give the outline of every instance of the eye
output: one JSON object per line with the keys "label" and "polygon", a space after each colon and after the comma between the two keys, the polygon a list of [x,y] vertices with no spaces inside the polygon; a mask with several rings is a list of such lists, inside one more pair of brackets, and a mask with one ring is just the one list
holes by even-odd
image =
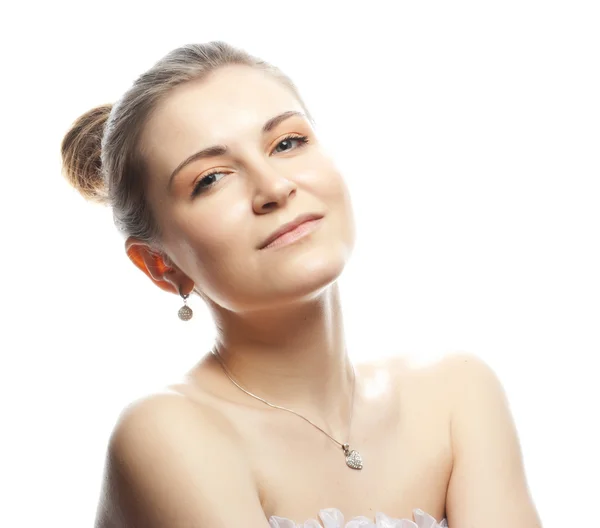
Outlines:
{"label": "eye", "polygon": [[192,197],[193,197],[207,189],[216,183],[214,176],[218,175],[225,175],[225,173],[220,170],[215,170],[205,175],[202,179],[200,179],[195,185],[192,193]]}
{"label": "eye", "polygon": [[301,147],[308,143],[308,137],[299,135],[288,135],[279,142],[273,151],[278,153],[285,152],[292,149],[288,148],[284,148],[284,150],[278,150],[280,146],[288,147],[293,144],[294,140],[300,143],[298,147]]}
{"label": "eye", "polygon": [[[290,134],[282,139],[273,150],[273,153],[283,153],[294,149],[294,142],[298,142],[296,148],[300,148],[309,143],[308,137],[300,135]],[[197,182],[194,187],[191,196],[193,197],[205,191],[217,183],[218,179],[213,178],[217,175],[224,175],[228,174],[220,170],[215,170],[210,172]],[[279,148],[283,146],[283,150]]]}

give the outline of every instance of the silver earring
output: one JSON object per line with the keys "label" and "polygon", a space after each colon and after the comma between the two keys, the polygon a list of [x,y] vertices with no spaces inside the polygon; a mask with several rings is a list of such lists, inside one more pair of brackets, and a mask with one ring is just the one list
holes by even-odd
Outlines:
{"label": "silver earring", "polygon": [[191,319],[193,315],[193,311],[187,304],[187,300],[190,294],[182,294],[180,288],[179,292],[181,297],[183,298],[184,304],[179,310],[178,313],[179,318],[184,321],[187,321]]}

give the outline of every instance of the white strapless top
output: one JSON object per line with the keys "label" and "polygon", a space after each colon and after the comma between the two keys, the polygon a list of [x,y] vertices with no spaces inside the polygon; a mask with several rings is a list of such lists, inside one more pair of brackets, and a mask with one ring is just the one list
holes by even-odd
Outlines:
{"label": "white strapless top", "polygon": [[345,523],[343,515],[340,510],[333,508],[329,508],[320,510],[319,514],[322,524],[315,520],[309,520],[301,524],[297,524],[288,519],[276,516],[271,516],[269,523],[271,528],[449,528],[446,519],[438,523],[435,518],[419,509],[413,510],[414,521],[406,519],[398,519],[389,517],[380,512],[377,513],[374,522],[366,517],[362,516],[354,518]]}

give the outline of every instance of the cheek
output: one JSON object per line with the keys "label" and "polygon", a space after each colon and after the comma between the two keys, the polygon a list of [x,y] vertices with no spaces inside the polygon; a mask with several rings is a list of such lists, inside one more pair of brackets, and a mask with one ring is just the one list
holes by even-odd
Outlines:
{"label": "cheek", "polygon": [[299,183],[306,186],[315,196],[327,202],[328,206],[330,201],[346,201],[348,193],[347,185],[341,173],[331,158],[321,152],[309,161],[309,166],[316,168],[303,174],[302,179]]}
{"label": "cheek", "polygon": [[349,190],[345,180],[339,171],[333,169],[322,175],[318,182],[316,182],[316,193],[323,201],[328,208],[339,210],[344,214],[352,214],[352,208]]}
{"label": "cheek", "polygon": [[213,218],[201,227],[190,229],[186,237],[190,252],[194,253],[198,260],[201,260],[204,268],[212,273],[222,273],[226,270],[219,269],[225,265],[234,264],[237,256],[244,253],[240,249],[252,244],[252,238],[247,229],[248,222],[244,223],[231,222],[222,215]]}
{"label": "cheek", "polygon": [[310,191],[323,205],[330,218],[331,225],[334,233],[344,245],[351,249],[354,245],[355,233],[355,219],[349,190],[346,181],[340,172],[334,166],[330,166],[327,171],[320,171],[310,183],[308,186]]}
{"label": "cheek", "polygon": [[186,242],[188,255],[195,259],[195,268],[202,269],[205,280],[219,280],[219,277],[226,277],[231,274],[244,274],[244,268],[248,262],[248,256],[256,243],[256,234],[252,230],[252,222],[248,222],[248,209],[247,202],[229,199],[223,200],[216,199],[210,203],[206,202],[206,208],[200,213],[192,214],[183,227],[185,231],[183,238]]}
{"label": "cheek", "polygon": [[[249,271],[248,252],[243,251],[243,244],[240,239],[240,233],[226,228],[228,226],[218,225],[216,221],[215,226],[210,229],[198,230],[188,234],[189,238],[184,243],[183,250],[185,254],[186,269],[194,282],[211,298],[220,304],[224,302],[222,295],[230,290],[235,284],[236,279],[242,279],[248,275]],[[230,296],[226,293],[225,297]]]}
{"label": "cheek", "polygon": [[338,171],[333,171],[323,190],[325,194],[324,200],[327,206],[331,208],[337,215],[341,224],[340,228],[343,234],[342,236],[351,247],[353,245],[355,236],[355,221],[353,208],[349,189],[345,180]]}

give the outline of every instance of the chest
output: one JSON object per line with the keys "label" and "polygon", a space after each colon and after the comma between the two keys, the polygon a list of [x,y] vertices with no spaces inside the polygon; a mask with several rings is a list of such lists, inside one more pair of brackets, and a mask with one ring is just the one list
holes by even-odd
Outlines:
{"label": "chest", "polygon": [[328,437],[298,417],[287,413],[269,413],[262,416],[246,434],[248,458],[253,468],[262,505],[267,517],[274,515],[290,518],[299,523],[316,516],[322,508],[336,508],[342,511],[346,519],[362,515],[373,519],[378,510],[394,517],[412,519],[412,510],[419,508],[441,519],[445,514],[445,499],[452,466],[452,457],[447,414],[437,405],[412,404],[406,399],[404,405],[364,405],[356,415],[349,443],[351,448],[360,452],[363,462],[363,470],[353,470],[347,466],[342,449]]}

